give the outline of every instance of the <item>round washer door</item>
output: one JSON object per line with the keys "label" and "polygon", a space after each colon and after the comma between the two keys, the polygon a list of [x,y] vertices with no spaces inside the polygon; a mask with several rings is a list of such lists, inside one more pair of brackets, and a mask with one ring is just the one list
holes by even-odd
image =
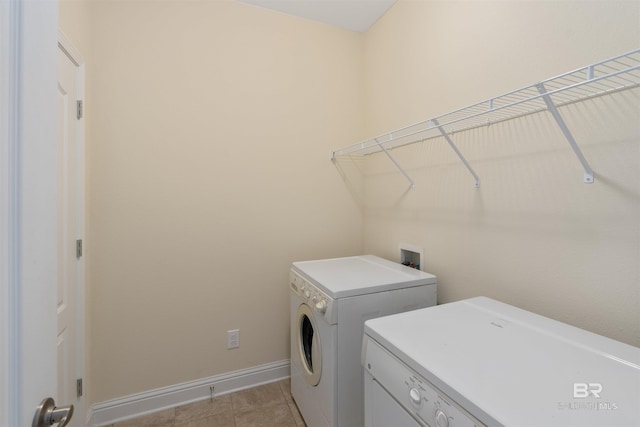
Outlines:
{"label": "round washer door", "polygon": [[303,303],[299,306],[296,317],[297,331],[292,331],[297,335],[296,344],[296,348],[300,359],[305,380],[312,386],[316,386],[320,380],[322,368],[322,356],[318,331],[312,311],[308,305]]}

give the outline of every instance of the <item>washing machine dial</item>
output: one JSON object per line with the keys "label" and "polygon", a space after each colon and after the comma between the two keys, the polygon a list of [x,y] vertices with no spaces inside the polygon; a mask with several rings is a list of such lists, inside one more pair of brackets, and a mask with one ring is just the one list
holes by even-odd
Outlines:
{"label": "washing machine dial", "polygon": [[323,314],[326,312],[327,308],[327,304],[325,299],[320,299],[315,305],[316,310]]}
{"label": "washing machine dial", "polygon": [[305,298],[309,299],[309,298],[311,294],[309,290],[310,289],[304,289],[303,291]]}
{"label": "washing machine dial", "polygon": [[449,421],[447,415],[443,410],[439,409],[437,409],[434,415],[435,423],[437,427],[448,427],[449,425]]}

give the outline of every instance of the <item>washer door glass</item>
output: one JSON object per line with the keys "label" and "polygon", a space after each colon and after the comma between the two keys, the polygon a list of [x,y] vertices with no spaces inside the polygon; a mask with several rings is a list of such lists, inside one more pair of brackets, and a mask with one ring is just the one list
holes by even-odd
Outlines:
{"label": "washer door glass", "polygon": [[315,386],[319,383],[321,375],[322,365],[319,334],[312,311],[309,306],[305,304],[300,304],[297,314],[297,349],[305,379],[311,386]]}

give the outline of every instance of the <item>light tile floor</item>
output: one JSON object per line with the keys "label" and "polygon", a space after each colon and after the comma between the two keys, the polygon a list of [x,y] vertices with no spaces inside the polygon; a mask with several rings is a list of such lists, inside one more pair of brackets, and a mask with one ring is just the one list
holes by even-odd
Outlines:
{"label": "light tile floor", "polygon": [[280,381],[178,407],[161,411],[153,414],[113,424],[109,427],[305,427],[305,424],[290,394],[290,379]]}

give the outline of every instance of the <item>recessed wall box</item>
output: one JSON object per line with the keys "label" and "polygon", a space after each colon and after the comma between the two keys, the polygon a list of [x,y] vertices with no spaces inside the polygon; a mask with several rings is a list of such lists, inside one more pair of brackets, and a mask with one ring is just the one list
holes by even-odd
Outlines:
{"label": "recessed wall box", "polygon": [[412,245],[402,243],[399,245],[400,255],[400,262],[404,265],[421,270],[423,270],[424,252],[423,248]]}

